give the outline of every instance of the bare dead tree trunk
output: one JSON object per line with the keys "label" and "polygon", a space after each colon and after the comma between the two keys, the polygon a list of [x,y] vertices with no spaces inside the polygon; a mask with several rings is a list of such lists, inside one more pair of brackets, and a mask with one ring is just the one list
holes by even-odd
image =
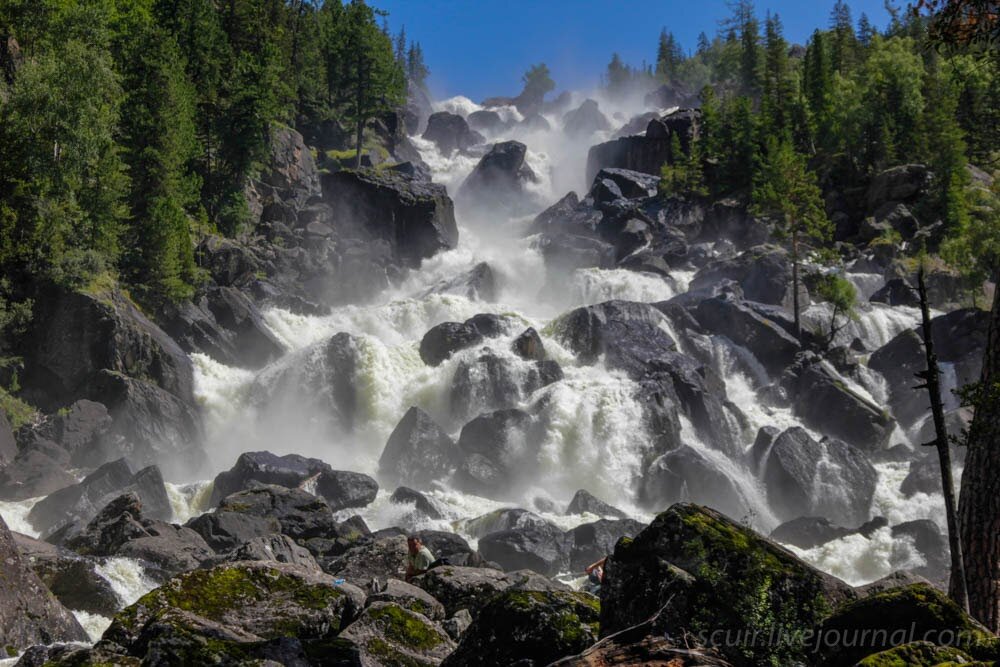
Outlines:
{"label": "bare dead tree trunk", "polygon": [[935,430],[935,441],[924,444],[936,446],[939,459],[951,557],[950,594],[957,604],[968,613],[969,609],[963,553],[959,533],[953,477],[951,465],[950,444],[945,421],[940,385],[940,372],[934,347],[923,263],[921,262],[917,276],[927,370],[916,375],[926,382],[916,388],[926,388],[929,395],[933,422]]}
{"label": "bare dead tree trunk", "polygon": [[996,289],[994,296],[990,325],[982,368],[980,391],[976,402],[974,419],[969,432],[968,449],[961,487],[959,516],[970,613],[994,633],[1000,630],[1000,391],[995,390],[1000,379],[1000,289]]}

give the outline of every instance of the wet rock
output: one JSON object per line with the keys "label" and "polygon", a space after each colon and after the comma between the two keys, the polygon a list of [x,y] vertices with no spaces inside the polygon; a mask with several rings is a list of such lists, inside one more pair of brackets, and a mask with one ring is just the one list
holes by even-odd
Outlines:
{"label": "wet rock", "polygon": [[0,412],[0,468],[4,467],[12,461],[13,461],[18,452],[17,445],[9,422],[3,412]]}
{"label": "wet rock", "polygon": [[445,631],[422,614],[389,602],[374,602],[361,612],[358,618],[339,635],[337,642],[349,642],[358,647],[362,664],[430,666],[438,665],[455,648],[455,644]]}
{"label": "wet rock", "polygon": [[432,294],[454,294],[466,297],[470,300],[477,300],[491,302],[496,301],[496,279],[493,269],[485,262],[481,262],[468,271],[448,280],[443,280],[425,291],[424,296]]}
{"label": "wet rock", "polygon": [[121,602],[108,580],[97,572],[95,562],[80,556],[67,549],[17,533],[11,533],[21,556],[48,589],[67,609],[80,610],[109,617],[114,615],[120,608]]}
{"label": "wet rock", "polygon": [[[356,616],[364,602],[364,592],[348,584],[334,585],[326,575],[288,564],[248,562],[222,565],[211,569],[189,572],[171,580],[116,616],[102,641],[102,646],[114,646],[126,655],[151,659],[154,664],[218,664],[240,656],[244,660],[265,660],[281,645],[276,642],[285,638],[294,639],[295,653],[301,653],[301,643],[320,640],[333,640]],[[287,656],[278,663],[288,664]]]}
{"label": "wet rock", "polygon": [[365,507],[373,502],[378,492],[378,483],[370,476],[360,473],[328,469],[321,472],[316,479],[315,487],[316,493],[328,503],[332,511],[336,512],[344,509]]}
{"label": "wet rock", "polygon": [[875,452],[886,448],[895,425],[887,411],[850,389],[841,377],[828,365],[804,357],[782,379],[792,398],[793,411],[809,426],[828,436],[841,439],[866,452]]}
{"label": "wet rock", "polygon": [[[675,505],[661,514],[632,540],[620,540],[606,565],[601,594],[601,634],[605,637],[644,622],[660,612],[670,636],[681,636],[695,627],[710,627],[723,631],[769,631],[771,614],[780,614],[791,627],[813,627],[836,605],[855,596],[850,586],[809,566],[778,545],[708,508],[685,504]],[[809,662],[803,650],[767,643],[718,648],[725,652],[733,652],[738,664],[752,664]],[[760,590],[770,591],[762,598]]]}
{"label": "wet rock", "polygon": [[369,239],[387,242],[393,261],[404,267],[417,268],[422,260],[457,244],[458,234],[452,202],[443,185],[423,182],[395,171],[362,169],[338,172],[323,176],[324,200],[334,203],[334,219],[352,227],[344,232],[356,234],[361,240]]}
{"label": "wet rock", "polygon": [[552,128],[550,123],[540,113],[536,113],[526,116],[518,126],[527,132],[538,133],[546,133],[550,132]]}
{"label": "wet rock", "polygon": [[100,467],[78,484],[58,490],[33,506],[27,517],[36,530],[45,535],[50,535],[65,526],[86,524],[98,514],[104,506],[122,494],[132,492],[139,498],[148,517],[155,519],[170,519],[173,513],[162,477],[157,467],[153,466],[133,474],[130,466],[123,458]]}
{"label": "wet rock", "polygon": [[285,352],[285,348],[265,323],[262,315],[252,300],[237,288],[224,286],[210,289],[207,294],[207,305],[214,317],[216,323],[232,333],[232,344],[235,355],[235,361],[242,367],[259,368],[282,356]]}
{"label": "wet rock", "polygon": [[446,476],[460,461],[458,449],[453,441],[429,415],[416,406],[410,408],[390,435],[379,461],[379,474],[384,478],[396,483],[405,483],[420,487],[426,486],[434,480]]}
{"label": "wet rock", "polygon": [[872,654],[858,663],[859,667],[877,667],[881,665],[891,664],[905,665],[913,667],[929,667],[946,664],[963,664],[975,662],[970,654],[957,648],[948,646],[938,646],[928,641],[916,641],[897,646],[881,652]]}
{"label": "wet rock", "polygon": [[854,531],[832,523],[826,517],[800,517],[783,523],[775,528],[770,534],[770,538],[783,544],[788,544],[803,549],[810,549],[850,534]]}
{"label": "wet rock", "polygon": [[540,250],[550,274],[555,273],[558,277],[562,274],[585,268],[599,268],[606,269],[613,268],[615,261],[615,250],[613,246],[598,239],[583,235],[544,233],[539,236],[534,245]]}
{"label": "wet rock", "polygon": [[463,609],[469,610],[474,619],[482,607],[499,592],[511,588],[515,590],[540,591],[570,590],[566,585],[550,580],[539,574],[530,571],[506,573],[496,569],[463,567],[447,565],[431,569],[426,573],[415,578],[413,582],[443,604],[448,615],[452,616]]}
{"label": "wet rock", "polygon": [[550,360],[531,362],[487,352],[475,359],[463,359],[458,365],[453,378],[450,399],[452,416],[458,420],[464,420],[477,413],[512,407],[519,404],[539,389],[563,378],[562,370],[558,363]]}
{"label": "wet rock", "polygon": [[673,155],[671,149],[672,137],[676,134],[680,141],[682,150],[687,151],[691,140],[697,133],[699,111],[687,109],[681,109],[661,118],[652,118],[646,127],[645,135],[636,135],[623,137],[591,147],[588,153],[586,173],[586,182],[592,182],[596,174],[603,168],[619,168],[632,170],[658,176],[664,162],[671,162],[682,157]]}
{"label": "wet rock", "polygon": [[464,665],[480,662],[484,664],[548,664],[557,659],[580,651],[591,645],[597,638],[600,606],[596,598],[586,593],[557,591],[553,592],[518,591],[506,590],[484,606],[463,635],[458,647],[442,664],[447,665]]}
{"label": "wet rock", "polygon": [[384,579],[393,578],[401,578],[405,573],[408,552],[406,537],[401,534],[392,536],[378,537],[363,541],[356,546],[346,551],[324,568],[329,573],[361,586],[366,584],[374,578]]}
{"label": "wet rock", "polygon": [[467,520],[462,523],[462,531],[474,537],[479,538],[491,533],[540,526],[554,527],[554,525],[535,513],[519,508],[505,508],[496,510],[472,519]]}
{"label": "wet rock", "polygon": [[890,306],[902,306],[919,307],[919,300],[914,289],[903,278],[895,278],[890,280],[870,297],[869,301],[880,303],[884,303]]}
{"label": "wet rock", "polygon": [[595,177],[595,182],[606,179],[612,181],[617,187],[622,196],[628,199],[644,198],[657,194],[661,177],[627,169],[605,168],[599,171]]}
{"label": "wet rock", "polygon": [[507,572],[525,569],[534,571],[547,576],[553,576],[566,569],[569,563],[569,550],[566,538],[562,530],[544,524],[491,533],[479,539],[479,550],[485,559],[500,564]]}
{"label": "wet rock", "polygon": [[576,193],[571,191],[554,204],[537,215],[528,230],[528,234],[535,234],[544,232],[586,236],[594,236],[596,232],[596,227],[603,217],[602,213],[586,203],[581,203]]}
{"label": "wet rock", "polygon": [[103,404],[81,398],[68,407],[46,417],[40,421],[25,427],[20,432],[19,439],[22,450],[33,449],[40,451],[51,451],[51,444],[67,452],[69,466],[94,467],[105,461],[100,460],[98,452],[113,447],[113,443],[105,442],[112,437],[110,433],[112,419],[107,409]]}
{"label": "wet rock", "polygon": [[459,189],[456,198],[461,201],[466,201],[490,211],[499,208],[521,210],[529,203],[525,185],[538,181],[537,177],[525,161],[527,146],[514,140],[495,144],[481,160],[465,180]]}
{"label": "wet rock", "polygon": [[3,646],[12,648],[14,654],[21,650],[37,644],[48,644],[59,641],[88,641],[87,634],[74,617],[49,591],[20,554],[4,519],[0,516],[0,561],[3,565],[3,574],[0,578],[0,635],[3,639]]}
{"label": "wet rock", "polygon": [[485,565],[485,562],[480,554],[472,548],[464,538],[454,532],[433,530],[419,530],[414,533],[428,549],[440,560],[444,560],[452,565],[481,567]]}
{"label": "wet rock", "polygon": [[426,365],[437,366],[457,351],[477,345],[483,340],[483,336],[475,326],[468,323],[445,322],[430,329],[422,338],[419,349],[421,358]]}
{"label": "wet rock", "polygon": [[228,496],[250,487],[253,483],[270,484],[292,488],[296,488],[308,479],[331,467],[318,459],[304,457],[294,454],[279,456],[267,451],[242,453],[232,468],[217,475],[214,481],[210,504],[215,505]]}
{"label": "wet rock", "polygon": [[940,492],[942,481],[939,461],[935,454],[929,454],[920,458],[910,461],[909,470],[900,487],[900,491],[907,499],[918,493],[932,494]]}
{"label": "wet rock", "polygon": [[480,415],[465,425],[462,429],[458,443],[463,459],[453,481],[457,487],[471,493],[494,495],[499,494],[509,495],[517,472],[538,453],[534,450],[537,445],[529,433],[533,420],[529,414],[519,409],[506,409]]}
{"label": "wet rock", "polygon": [[520,357],[527,360],[542,361],[546,359],[547,355],[541,338],[534,328],[529,327],[514,340],[512,344],[513,351]]}
{"label": "wet rock", "polygon": [[875,469],[861,451],[838,440],[815,441],[802,427],[792,427],[781,434],[775,441],[762,463],[762,474],[770,505],[779,518],[790,519],[804,514],[822,516],[844,522],[857,523],[866,520],[877,480]]}
{"label": "wet rock", "polygon": [[507,129],[507,125],[496,111],[486,109],[482,109],[470,113],[466,119],[470,129],[481,132],[496,133]]}
{"label": "wet rock", "polygon": [[435,143],[441,153],[447,155],[457,150],[465,152],[470,148],[485,141],[484,137],[470,128],[466,120],[460,116],[444,111],[431,114],[422,137]]}
{"label": "wet rock", "polygon": [[69,465],[68,455],[64,449],[49,441],[34,442],[20,450],[12,461],[0,470],[0,499],[17,501],[44,496],[77,483],[77,478],[65,470]]}
{"label": "wet rock", "polygon": [[892,527],[892,534],[895,539],[905,535],[912,538],[914,545],[924,558],[926,564],[914,569],[915,574],[922,576],[946,589],[950,573],[950,552],[947,540],[935,522],[927,519],[922,519],[902,523]]}
{"label": "wet rock", "polygon": [[576,572],[583,572],[587,566],[598,561],[613,552],[615,544],[623,537],[633,537],[646,527],[639,522],[631,519],[613,520],[603,519],[598,521],[577,526],[566,533],[565,538],[570,549],[570,570]]}
{"label": "wet rock", "polygon": [[640,500],[648,508],[657,509],[679,502],[694,502],[708,505],[730,516],[745,517],[751,509],[752,504],[742,491],[734,478],[705,453],[687,445],[662,455],[652,462],[643,476],[640,492]]}
{"label": "wet rock", "polygon": [[[332,538],[339,535],[340,524],[334,520],[332,509],[325,500],[300,489],[289,489],[281,486],[261,484],[226,497],[212,514],[205,514],[191,520],[188,525],[196,530],[208,540],[210,535],[226,551],[236,545],[234,539],[226,544],[225,533],[216,532],[224,527],[224,516],[230,513],[241,514],[262,519],[267,522],[238,520],[231,524],[234,530],[250,528],[273,527],[276,521],[277,529],[268,532],[284,533],[296,540],[307,540],[311,538]],[[247,535],[247,539],[265,534],[260,532]],[[232,538],[245,533],[228,533]]]}
{"label": "wet rock", "polygon": [[783,328],[746,305],[731,297],[720,296],[701,301],[693,312],[699,324],[708,331],[725,336],[735,343],[750,350],[761,364],[771,373],[777,374],[789,366],[801,350],[801,344]]}
{"label": "wet rock", "polygon": [[433,502],[423,494],[407,487],[398,487],[393,493],[390,499],[391,503],[400,505],[409,504],[413,504],[416,511],[431,519],[443,519],[442,515]]}
{"label": "wet rock", "polygon": [[897,641],[891,637],[919,637],[935,640],[939,637],[952,637],[956,642],[954,647],[960,649],[987,636],[981,626],[961,611],[959,607],[943,593],[926,584],[915,584],[875,594],[841,606],[818,627],[819,632],[851,636],[865,628],[885,630],[868,642],[828,642],[821,646],[817,655],[819,665],[854,665],[869,655],[892,648]]}
{"label": "wet rock", "polygon": [[206,561],[201,564],[202,568],[215,566],[224,563],[231,563],[247,561],[255,561],[285,563],[295,565],[309,570],[320,571],[320,567],[309,550],[298,544],[288,536],[277,534],[251,538],[226,554]]}
{"label": "wet rock", "polygon": [[576,109],[569,111],[562,117],[563,131],[569,136],[575,138],[587,138],[597,132],[607,131],[611,129],[611,124],[601,111],[597,102],[591,99],[587,99]]}
{"label": "wet rock", "polygon": [[[693,291],[709,289],[725,280],[732,280],[739,284],[747,300],[790,308],[793,301],[791,266],[787,250],[770,244],[754,247],[736,256],[714,260],[698,271],[690,283],[689,289]],[[800,285],[800,301],[804,309],[809,303],[808,292]]]}
{"label": "wet rock", "polygon": [[567,508],[565,513],[569,515],[590,513],[602,517],[608,517],[618,519],[624,519],[628,516],[622,511],[601,500],[586,490],[580,489],[574,495]]}

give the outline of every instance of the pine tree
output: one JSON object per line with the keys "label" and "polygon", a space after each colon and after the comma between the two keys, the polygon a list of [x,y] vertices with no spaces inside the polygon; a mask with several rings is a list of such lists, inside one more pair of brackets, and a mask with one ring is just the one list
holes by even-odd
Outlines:
{"label": "pine tree", "polygon": [[761,56],[759,23],[755,16],[755,10],[752,0],[733,0],[728,3],[732,15],[726,24],[738,32],[738,36],[740,52],[739,76],[740,90],[744,95],[755,96],[760,91]]}
{"label": "pine tree", "polygon": [[945,222],[946,229],[959,229],[968,225],[968,208],[966,198],[966,191],[970,181],[965,153],[966,147],[962,130],[956,118],[958,97],[956,88],[939,66],[930,66],[925,74],[924,95],[926,102],[920,134],[926,139],[926,161],[934,175],[929,200],[934,213]]}
{"label": "pine tree", "polygon": [[762,166],[754,181],[752,210],[757,214],[773,220],[776,232],[790,241],[792,272],[793,308],[796,337],[802,341],[800,302],[800,265],[804,248],[803,244],[810,241],[827,242],[832,238],[832,226],[825,214],[822,196],[814,174],[808,169],[804,156],[796,152],[788,139],[769,137]]}
{"label": "pine tree", "polygon": [[871,41],[877,32],[873,25],[871,23],[866,13],[862,13],[859,18],[856,38],[859,44],[863,47],[868,47],[871,43]]}
{"label": "pine tree", "polygon": [[697,43],[697,48],[696,53],[699,55],[704,55],[708,52],[711,47],[711,44],[707,36],[704,32],[700,32],[698,36]]}
{"label": "pine tree", "polygon": [[830,26],[832,37],[831,57],[833,69],[838,72],[843,73],[851,69],[854,63],[855,37],[850,7],[842,0],[837,0],[831,13]]}
{"label": "pine tree", "polygon": [[407,79],[419,88],[426,89],[426,80],[430,73],[424,62],[422,48],[420,43],[411,43],[407,56],[406,65]]}
{"label": "pine tree", "polygon": [[655,73],[657,78],[664,82],[668,82],[672,80],[677,76],[678,68],[683,60],[683,54],[680,46],[675,36],[664,29],[661,30],[659,38]]}
{"label": "pine tree", "polygon": [[632,79],[632,73],[630,69],[622,60],[618,53],[613,53],[611,60],[607,67],[605,78],[606,87],[611,94],[616,95],[624,93],[627,89]]}
{"label": "pine tree", "polygon": [[792,99],[794,92],[789,76],[788,46],[783,37],[783,30],[779,16],[768,14],[765,26],[765,64],[762,82],[763,86],[762,110],[766,125],[765,134],[782,134],[790,129]]}

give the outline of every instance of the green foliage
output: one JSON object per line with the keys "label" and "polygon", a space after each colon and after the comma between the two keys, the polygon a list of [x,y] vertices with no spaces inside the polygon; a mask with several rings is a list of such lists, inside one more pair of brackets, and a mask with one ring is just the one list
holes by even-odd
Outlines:
{"label": "green foliage", "polygon": [[671,159],[662,166],[661,171],[660,192],[664,194],[682,194],[703,195],[707,194],[702,165],[700,146],[701,142],[696,139],[691,142],[690,149],[686,154],[683,150],[678,136],[675,132],[671,139]]}
{"label": "green foliage", "polygon": [[[831,344],[840,330],[846,325],[846,321],[856,318],[857,291],[853,284],[839,273],[827,273],[816,276],[810,288],[812,294],[822,301],[831,304],[832,308],[827,335],[827,345]],[[838,327],[838,323],[842,317],[844,321]]]}
{"label": "green foliage", "polygon": [[792,238],[794,243],[799,240],[828,241],[832,232],[832,226],[824,211],[821,193],[814,174],[809,170],[804,156],[795,150],[788,139],[777,139],[773,137],[768,139],[766,152],[753,189],[753,209],[756,214],[768,217],[773,220],[780,235]]}
{"label": "green foliage", "polygon": [[967,194],[968,214],[955,226],[950,229],[941,249],[942,258],[962,274],[973,289],[974,295],[985,281],[995,277],[1000,266],[1000,180],[995,179],[992,188],[978,187],[970,188]]}

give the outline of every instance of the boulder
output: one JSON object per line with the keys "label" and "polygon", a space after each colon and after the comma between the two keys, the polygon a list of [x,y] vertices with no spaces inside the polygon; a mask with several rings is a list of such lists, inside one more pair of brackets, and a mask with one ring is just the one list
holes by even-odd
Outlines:
{"label": "boulder", "polygon": [[614,267],[616,254],[614,246],[601,240],[584,235],[548,233],[543,233],[532,243],[542,254],[548,272],[558,280],[565,280],[565,274],[579,269],[592,268],[610,269]]}
{"label": "boulder", "polygon": [[464,359],[459,362],[454,375],[450,395],[451,414],[454,419],[463,421],[476,414],[482,412],[512,407],[521,403],[539,389],[563,378],[562,368],[554,360],[536,361],[523,361],[517,357],[500,356],[492,352],[487,352],[474,359]]}
{"label": "boulder", "polygon": [[234,362],[241,367],[260,368],[284,355],[285,348],[265,322],[262,315],[252,300],[243,292],[233,287],[223,286],[209,289],[206,298],[207,306],[213,316],[215,323],[231,333],[231,344],[234,354]]}
{"label": "boulder", "polygon": [[251,487],[253,483],[270,484],[291,488],[295,488],[321,472],[330,469],[329,465],[318,459],[304,457],[294,454],[279,456],[266,451],[242,453],[232,468],[217,475],[213,483],[210,505],[215,506],[223,499],[233,494]]}
{"label": "boulder", "polygon": [[460,463],[459,453],[455,443],[427,413],[415,406],[410,408],[394,429],[388,440],[379,460],[379,473],[382,478],[394,483],[404,483],[419,487],[427,486],[434,480],[445,476]]}
{"label": "boulder", "polygon": [[3,565],[3,574],[0,578],[0,636],[8,655],[15,655],[21,650],[37,644],[50,644],[54,642],[88,641],[88,636],[77,620],[49,591],[20,554],[4,519],[0,516],[0,561]]}
{"label": "boulder", "polygon": [[604,132],[613,128],[605,115],[601,112],[598,104],[595,100],[587,99],[577,108],[566,113],[562,118],[563,130],[570,138],[585,139],[597,132]]}
{"label": "boulder", "polygon": [[356,546],[348,550],[324,568],[328,573],[359,585],[365,585],[374,578],[383,579],[402,577],[405,573],[408,552],[406,536],[400,534],[382,537],[375,536],[371,539],[362,541]]}
{"label": "boulder", "polygon": [[374,602],[365,608],[359,615],[338,637],[337,643],[349,643],[356,647],[361,662],[346,664],[377,665],[406,665],[416,667],[429,667],[439,665],[443,659],[455,649],[455,644],[445,630],[420,613],[390,602]]}
{"label": "boulder", "polygon": [[594,182],[599,182],[606,179],[614,183],[623,197],[629,199],[643,198],[656,195],[659,187],[660,177],[626,169],[610,168],[604,168],[599,171],[595,177]]}
{"label": "boulder", "polygon": [[792,427],[779,435],[762,461],[761,470],[770,506],[778,517],[787,520],[800,516],[805,513],[848,523],[859,523],[867,519],[877,480],[876,470],[861,451],[840,441],[828,439],[818,443],[801,427]]}
{"label": "boulder", "polygon": [[45,586],[67,609],[79,610],[108,617],[113,616],[120,608],[122,604],[108,580],[98,573],[95,562],[80,556],[67,549],[17,533],[12,533],[13,539],[24,562],[29,565]]}
{"label": "boulder", "polygon": [[622,511],[599,499],[584,489],[580,489],[575,493],[568,506],[565,513],[570,515],[590,513],[603,518],[625,519],[628,516]]}
{"label": "boulder", "polygon": [[975,662],[973,657],[968,653],[957,648],[948,646],[938,646],[928,641],[917,641],[900,645],[881,652],[870,654],[864,659],[857,663],[858,667],[878,667],[882,665],[905,665],[909,667],[932,667],[942,665],[957,665]]}
{"label": "boulder", "polygon": [[643,529],[644,525],[637,521],[630,519],[614,520],[602,519],[595,522],[580,525],[568,531],[565,536],[566,543],[570,550],[570,570],[574,572],[583,572],[587,566],[598,561],[613,552],[615,544],[623,537],[632,538]]}
{"label": "boulder", "polygon": [[460,187],[456,197],[460,202],[466,201],[491,212],[500,208],[522,210],[527,202],[525,184],[538,181],[537,177],[525,161],[527,147],[522,143],[514,140],[495,144],[482,158]]}
{"label": "boulder", "polygon": [[852,390],[829,364],[803,357],[781,380],[792,399],[793,412],[808,426],[828,436],[840,439],[868,453],[873,453],[886,448],[895,425],[894,421],[886,410]]}
{"label": "boulder", "polygon": [[153,660],[151,664],[226,664],[238,656],[240,661],[262,661],[273,656],[279,664],[288,664],[288,658],[279,658],[280,641],[286,638],[294,644],[294,653],[301,653],[303,644],[334,639],[356,617],[364,602],[364,592],[348,584],[335,585],[324,575],[291,564],[247,562],[221,565],[208,570],[198,570],[180,575],[147,595],[117,615],[104,635],[100,646],[113,647],[123,654]]}
{"label": "boulder", "polygon": [[440,111],[430,115],[422,138],[433,142],[442,154],[448,155],[457,150],[464,152],[476,145],[485,142],[485,137],[470,128],[466,120],[460,116],[444,111]]}
{"label": "boulder", "polygon": [[698,118],[700,111],[687,109],[679,109],[664,117],[651,119],[646,127],[645,135],[637,135],[622,137],[590,147],[588,154],[586,169],[586,182],[591,183],[598,172],[604,168],[616,168],[627,169],[658,176],[665,161],[671,163],[684,157],[672,155],[672,137],[676,134],[685,153],[689,150],[691,139],[697,135]]}
{"label": "boulder", "polygon": [[925,191],[929,184],[931,176],[926,166],[918,164],[909,164],[894,167],[883,171],[875,175],[870,182],[866,196],[868,211],[875,211],[888,202],[907,202],[915,200]]}
{"label": "boulder", "polygon": [[826,666],[854,665],[868,656],[893,647],[909,638],[919,638],[950,643],[953,648],[975,647],[991,635],[965,613],[943,593],[928,584],[914,584],[909,586],[887,590],[846,604],[837,609],[816,628],[819,633],[842,636],[860,636],[860,631],[877,629],[885,632],[875,633],[868,642],[822,642],[819,647],[816,664]]}
{"label": "boulder", "polygon": [[781,543],[791,545],[803,549],[810,549],[853,533],[850,529],[834,524],[824,517],[800,517],[783,523],[775,528],[770,535],[771,539]]}
{"label": "boulder", "polygon": [[471,269],[452,278],[440,281],[425,291],[422,296],[426,297],[431,294],[452,294],[463,296],[468,299],[490,302],[495,301],[497,295],[496,276],[490,265],[485,262],[480,262]]}
{"label": "boulder", "polygon": [[365,507],[373,502],[378,492],[378,483],[370,476],[360,473],[327,469],[318,474],[315,484],[315,492],[328,503],[332,511],[336,512],[344,509]]}
{"label": "boulder", "polygon": [[543,524],[491,533],[479,539],[478,545],[479,551],[486,560],[497,563],[506,571],[531,570],[547,576],[555,576],[568,567],[569,561],[569,551],[563,530]]}
{"label": "boulder", "polygon": [[779,325],[738,300],[730,296],[720,296],[702,300],[692,312],[699,323],[706,331],[725,336],[734,343],[748,349],[761,364],[773,375],[779,374],[793,362],[796,356],[801,350],[801,345],[798,340]]}
{"label": "boulder", "polygon": [[533,328],[529,327],[516,338],[512,341],[511,349],[522,359],[534,361],[543,361],[548,357],[543,343],[537,331]]}
{"label": "boulder", "polygon": [[133,474],[131,468],[124,458],[100,467],[78,484],[58,490],[34,505],[28,515],[28,519],[32,526],[41,533],[51,535],[61,528],[75,524],[82,526],[89,522],[112,500],[125,493],[135,493],[142,504],[144,514],[150,518],[164,520],[170,519],[173,513],[163,480],[158,468],[153,466]]}
{"label": "boulder", "polygon": [[930,581],[939,584],[943,589],[947,588],[950,572],[950,552],[947,540],[935,522],[928,519],[921,519],[902,523],[892,527],[892,534],[895,539],[906,536],[911,538],[917,550],[924,558],[925,564],[914,569],[913,573],[926,578]]}
{"label": "boulder", "polygon": [[[715,511],[694,505],[675,505],[655,518],[653,522],[632,540],[620,540],[606,563],[601,595],[601,633],[603,638],[644,622],[659,612],[666,625],[656,630],[678,637],[701,628],[733,632],[759,632],[762,637],[783,627],[810,628],[822,620],[830,608],[855,596],[848,585],[807,565],[785,549]],[[785,642],[767,642],[718,647],[740,664],[777,664],[810,663],[802,645]]]}
{"label": "boulder", "polygon": [[457,351],[477,345],[483,340],[483,336],[475,326],[469,323],[445,322],[430,329],[422,338],[419,348],[421,358],[426,365],[437,366]]}
{"label": "boulder", "polygon": [[651,509],[658,509],[679,502],[694,502],[708,505],[730,516],[737,517],[747,516],[755,509],[752,503],[738,483],[719,461],[705,452],[687,445],[682,446],[659,457],[653,461],[643,475],[639,492],[640,501]]}
{"label": "boulder", "polygon": [[[311,538],[334,538],[340,535],[340,526],[334,519],[332,510],[325,500],[300,489],[289,489],[281,486],[258,484],[249,489],[227,496],[212,514],[204,514],[189,521],[187,525],[197,531],[217,550],[226,551],[236,546],[241,541],[270,533],[282,533],[296,540],[307,540]],[[230,521],[228,514],[246,515],[263,521],[239,519]],[[266,527],[268,532],[258,532]],[[230,528],[225,532],[219,532],[224,528]],[[254,532],[242,532],[249,528]]]}
{"label": "boulder", "polygon": [[553,524],[542,517],[527,510],[516,508],[505,508],[496,510],[472,519],[465,520],[460,524],[462,532],[476,538],[480,538],[491,533],[535,527],[544,527],[555,528]]}
{"label": "boulder", "polygon": [[271,142],[271,158],[267,169],[260,177],[261,184],[271,187],[274,197],[296,208],[303,206],[310,198],[320,194],[320,183],[318,171],[312,154],[301,134],[288,126],[274,125],[269,133]]}
{"label": "boulder", "polygon": [[535,113],[530,115],[525,116],[518,126],[526,132],[531,133],[549,133],[552,129],[551,125],[540,113]]}
{"label": "boulder", "polygon": [[[688,286],[691,291],[708,290],[728,279],[740,284],[745,300],[791,308],[793,299],[791,265],[787,250],[770,244],[753,247],[734,257],[721,258],[710,262],[696,273]],[[808,292],[800,285],[800,301],[804,309],[809,303]]]}
{"label": "boulder", "polygon": [[493,134],[507,130],[507,125],[496,111],[485,109],[480,109],[469,114],[466,120],[471,130]]}
{"label": "boulder", "polygon": [[24,428],[20,433],[21,449],[29,449],[43,440],[56,445],[68,453],[70,465],[82,467],[96,466],[104,462],[99,459],[98,451],[110,449],[116,445],[107,441],[113,438],[110,432],[112,419],[105,405],[82,398],[68,407],[46,417],[42,420]]}
{"label": "boulder", "polygon": [[458,446],[463,459],[454,478],[456,487],[467,492],[490,496],[509,495],[518,471],[525,468],[537,453],[537,444],[529,432],[533,422],[530,414],[518,409],[504,409],[480,415],[465,425],[460,434]]}
{"label": "boulder", "polygon": [[900,306],[919,307],[919,299],[913,287],[904,278],[893,278],[885,283],[885,285],[872,294],[868,301],[875,303],[883,303],[890,306]]}
{"label": "boulder", "polygon": [[286,535],[272,534],[264,536],[255,537],[241,544],[234,549],[218,557],[209,559],[200,564],[202,568],[215,566],[224,563],[231,563],[247,561],[255,561],[285,563],[291,564],[319,572],[321,568],[308,549],[298,544]]}
{"label": "boulder", "polygon": [[432,621],[441,621],[445,619],[445,609],[441,603],[421,588],[394,578],[389,578],[383,582],[377,591],[368,590],[366,604],[381,603],[392,603],[409,611],[421,614]]}
{"label": "boulder", "polygon": [[437,520],[444,518],[441,513],[432,501],[423,494],[410,488],[401,486],[394,491],[390,498],[390,502],[394,504],[401,505],[412,504],[417,512],[428,518]]}
{"label": "boulder", "polygon": [[0,499],[11,501],[19,501],[48,495],[56,491],[77,484],[77,478],[65,470],[69,465],[68,455],[64,450],[54,443],[45,440],[42,444],[35,443],[19,451],[13,460],[0,470]]}
{"label": "boulder", "polygon": [[426,573],[415,578],[413,583],[427,592],[443,604],[447,615],[451,616],[466,608],[475,618],[481,608],[499,592],[509,589],[531,591],[546,591],[569,590],[568,586],[548,579],[536,573],[528,571],[507,573],[489,568],[479,568],[445,565],[431,569]]}
{"label": "boulder", "polygon": [[603,217],[602,213],[586,203],[581,203],[576,193],[571,191],[554,204],[537,215],[528,230],[528,234],[536,234],[545,232],[587,236],[595,236],[597,226]]}
{"label": "boulder", "polygon": [[562,657],[582,651],[597,640],[600,602],[588,593],[564,591],[543,592],[506,590],[484,606],[463,635],[458,647],[442,664],[447,665],[491,664],[495,665],[528,664],[546,665]]}
{"label": "boulder", "polygon": [[393,260],[403,267],[417,268],[422,260],[457,244],[458,234],[452,202],[444,186],[420,181],[399,172],[384,170],[361,169],[348,171],[341,171],[323,176],[324,199],[332,204],[338,225],[349,226],[343,231],[355,234],[361,240],[387,242]]}

